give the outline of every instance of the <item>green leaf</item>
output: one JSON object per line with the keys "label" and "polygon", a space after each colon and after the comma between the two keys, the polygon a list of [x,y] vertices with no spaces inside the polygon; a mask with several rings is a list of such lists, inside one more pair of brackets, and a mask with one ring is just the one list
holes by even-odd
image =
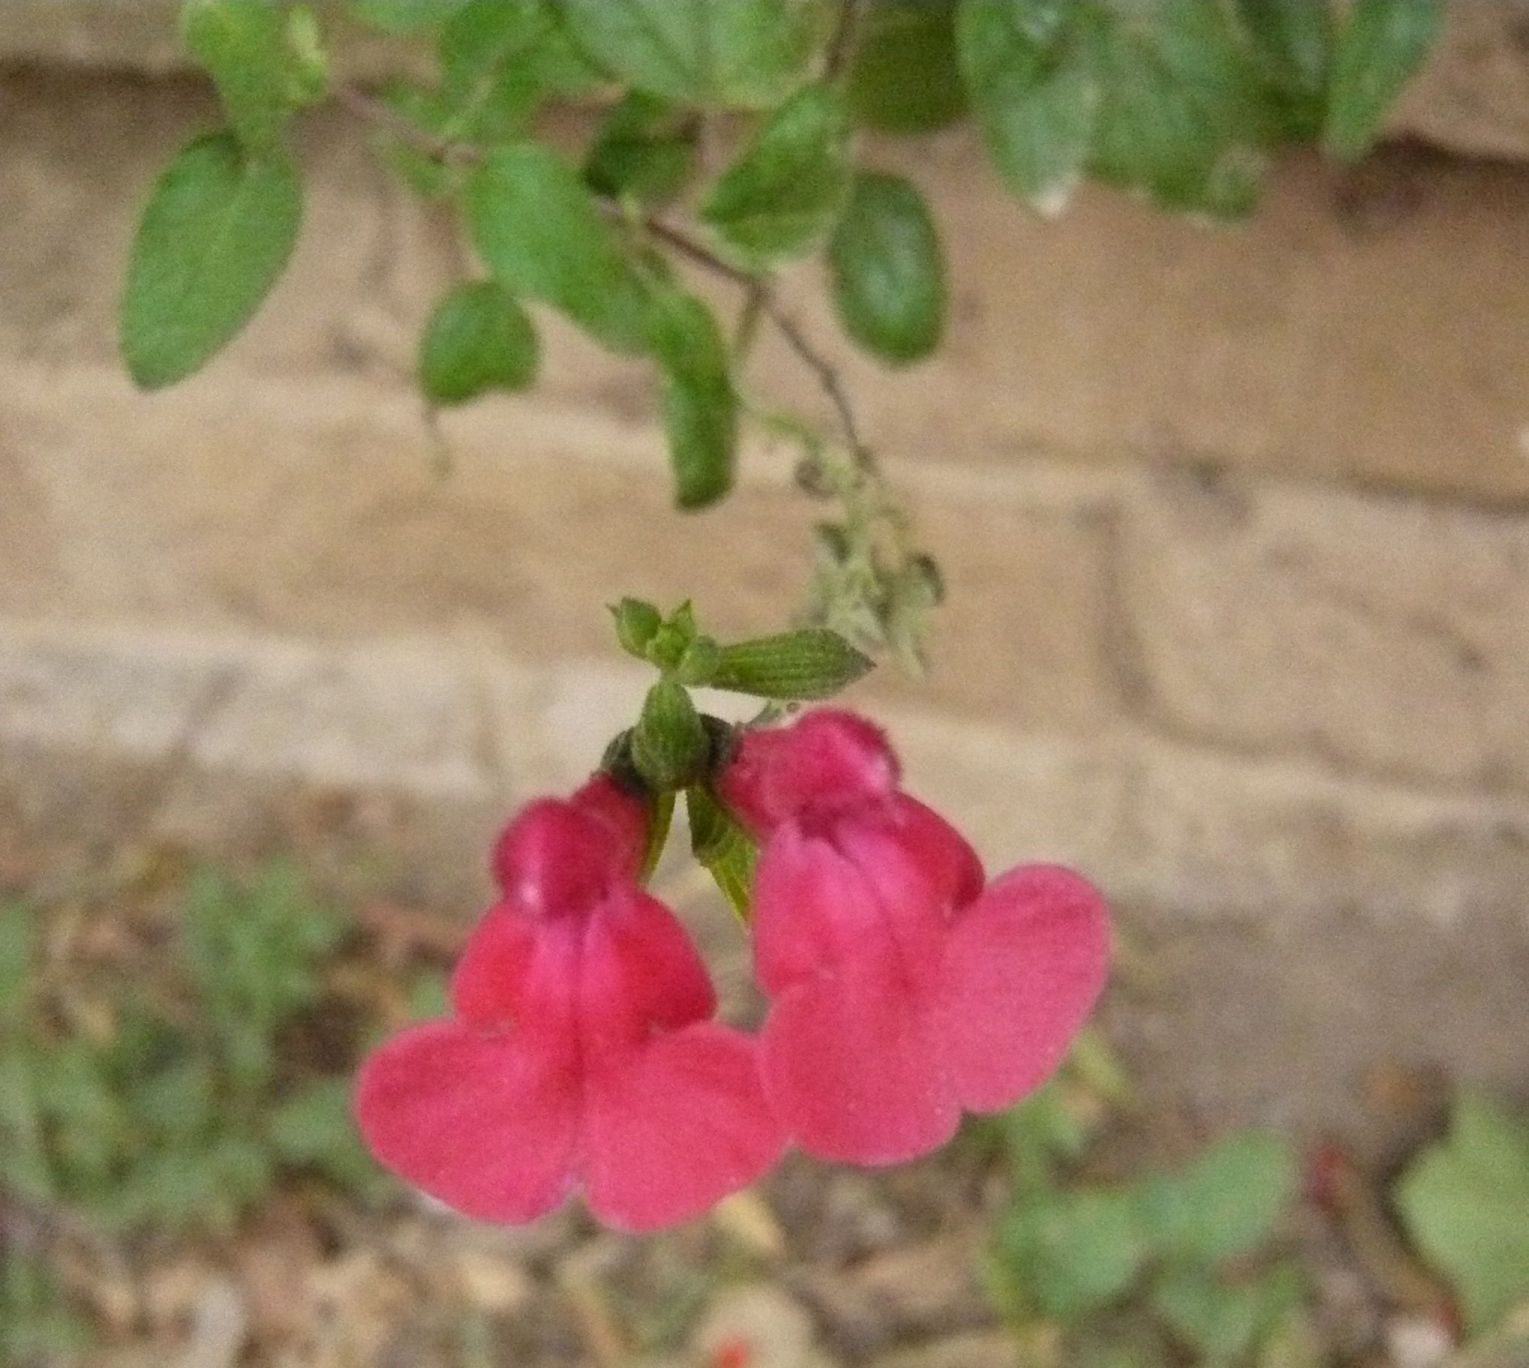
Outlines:
{"label": "green leaf", "polygon": [[1137,1228],[1133,1203],[1126,1193],[1108,1189],[1040,1190],[1018,1199],[998,1225],[993,1253],[1004,1274],[1041,1312],[1064,1321],[1074,1321],[1121,1297],[1133,1283],[1146,1256],[1146,1247]]}
{"label": "green leaf", "polygon": [[944,127],[958,120],[966,111],[966,94],[956,56],[955,19],[957,0],[882,0],[865,8],[847,79],[848,102],[858,122],[897,134],[917,134]]}
{"label": "green leaf", "polygon": [[1252,1249],[1268,1238],[1293,1196],[1296,1166],[1287,1141],[1262,1132],[1243,1132],[1224,1138],[1184,1168],[1149,1178],[1141,1185],[1137,1201],[1143,1228],[1157,1251],[1172,1258],[1208,1265]]}
{"label": "green leaf", "polygon": [[632,734],[632,759],[640,775],[655,790],[682,788],[704,765],[709,748],[706,733],[687,691],[673,680],[662,680],[650,689],[645,699],[639,721]]}
{"label": "green leaf", "polygon": [[1100,104],[1097,37],[1091,11],[1079,0],[962,0],[957,35],[964,77],[992,160],[1008,188],[1025,203],[1046,213],[1059,211],[1082,176]]}
{"label": "green leaf", "polygon": [[873,669],[873,662],[837,633],[827,628],[805,628],[724,646],[719,664],[711,682],[713,687],[782,701],[813,700],[832,697]]}
{"label": "green leaf", "polygon": [[664,98],[691,105],[767,108],[785,98],[801,81],[821,30],[825,10],[818,0],[563,0],[563,13],[574,40],[622,83]]}
{"label": "green leaf", "polygon": [[750,894],[758,853],[756,843],[704,786],[694,785],[686,791],[687,814],[693,854],[698,862],[706,868],[738,917],[747,924],[750,913]]}
{"label": "green leaf", "polygon": [[1327,0],[1237,0],[1237,11],[1267,77],[1289,105],[1290,135],[1304,139],[1318,135],[1324,117],[1328,79],[1333,51],[1333,15]]}
{"label": "green leaf", "polygon": [[695,168],[698,127],[693,117],[678,112],[664,102],[638,92],[630,94],[607,114],[586,157],[584,179],[596,193],[615,199],[629,197],[643,204],[662,205],[676,197],[689,181]]}
{"label": "green leaf", "polygon": [[1287,1264],[1276,1268],[1254,1281],[1228,1284],[1200,1270],[1169,1270],[1156,1281],[1150,1293],[1153,1305],[1174,1333],[1201,1356],[1196,1361],[1210,1368],[1243,1363],[1305,1298],[1305,1278],[1299,1267]]}
{"label": "green leaf", "polygon": [[234,132],[254,152],[264,151],[281,135],[291,113],[290,92],[296,66],[287,48],[283,12],[268,0],[188,0],[181,12],[181,35],[189,54],[210,73]]}
{"label": "green leaf", "polygon": [[1529,1124],[1479,1095],[1467,1092],[1456,1104],[1448,1137],[1425,1150],[1403,1176],[1397,1190],[1397,1204],[1409,1234],[1425,1258],[1448,1278],[1463,1308],[1466,1325],[1474,1335],[1491,1329],[1510,1309],[1529,1300]]}
{"label": "green leaf", "polygon": [[677,288],[658,289],[651,309],[649,343],[663,376],[663,411],[679,508],[697,509],[715,502],[727,493],[733,482],[739,427],[739,404],[731,375],[729,350],[709,307],[697,297]]}
{"label": "green leaf", "polygon": [[57,1183],[44,1137],[40,1076],[47,1062],[20,1040],[7,1039],[4,1050],[0,1052],[0,1145],[6,1157],[0,1190],[9,1189],[31,1202],[46,1203],[57,1197]]}
{"label": "green leaf", "polygon": [[246,325],[284,269],[296,240],[301,214],[301,188],[292,162],[277,154],[249,157],[232,135],[224,133],[197,138],[178,155],[156,184],[138,230],[131,255],[120,321],[120,345],[129,370],[137,385],[148,390],[166,385],[195,372]]}
{"label": "green leaf", "polygon": [[475,281],[456,284],[437,305],[421,339],[418,366],[419,381],[427,397],[437,404],[463,403],[492,389],[519,390],[534,380],[539,358],[539,345],[533,325],[513,295],[495,281]]}
{"label": "green leaf", "polygon": [[349,0],[349,7],[354,14],[368,24],[392,33],[410,33],[436,27],[462,8],[467,0]]}
{"label": "green leaf", "polygon": [[646,601],[625,596],[619,603],[610,607],[618,641],[623,650],[640,660],[647,660],[647,647],[662,626],[662,616],[654,605]]}
{"label": "green leaf", "polygon": [[575,170],[550,149],[538,143],[526,142],[494,150],[476,170],[468,183],[466,205],[473,242],[492,274],[513,291],[556,307],[606,345],[619,352],[639,353],[647,349],[650,321],[649,292],[617,236]]}
{"label": "green leaf", "polygon": [[266,1132],[276,1155],[285,1165],[312,1168],[340,1185],[365,1193],[377,1187],[383,1176],[362,1145],[351,1114],[351,1080],[341,1077],[320,1079],[279,1103],[271,1113]]}
{"label": "green leaf", "polygon": [[716,232],[727,251],[751,269],[762,269],[811,250],[835,226],[851,186],[847,151],[848,120],[841,96],[829,86],[817,85],[801,91],[767,120],[740,156],[719,178],[701,205],[700,216]]}
{"label": "green leaf", "polygon": [[905,364],[927,356],[939,343],[946,312],[945,272],[938,233],[923,196],[912,183],[898,176],[861,172],[856,177],[848,205],[829,245],[834,306],[848,333],[867,351],[892,364]]}
{"label": "green leaf", "polygon": [[1333,157],[1347,161],[1356,160],[1369,149],[1392,102],[1422,64],[1442,28],[1444,0],[1356,0],[1338,39],[1329,88],[1327,115],[1323,133],[1323,147]]}

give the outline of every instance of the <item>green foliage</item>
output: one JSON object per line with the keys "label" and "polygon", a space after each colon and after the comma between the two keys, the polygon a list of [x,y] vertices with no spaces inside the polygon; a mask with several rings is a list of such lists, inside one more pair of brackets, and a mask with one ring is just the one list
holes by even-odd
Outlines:
{"label": "green foliage", "polygon": [[750,268],[762,269],[808,252],[828,235],[841,213],[850,188],[847,111],[840,95],[829,85],[817,85],[804,89],[767,120],[735,162],[718,178],[701,207],[701,215],[730,254]]}
{"label": "green foliage", "polygon": [[[338,914],[310,897],[292,868],[273,863],[244,885],[202,870],[189,886],[171,964],[161,977],[181,1001],[165,1006],[136,985],[121,989],[110,1004],[112,1025],[106,1035],[61,1034],[36,994],[12,1018],[0,1047],[0,1145],[8,1155],[0,1189],[35,1204],[64,1203],[106,1226],[123,1229],[229,1226],[268,1189],[280,1169],[308,1169],[363,1194],[375,1191],[378,1181],[349,1120],[348,1080],[340,1076],[299,1083],[282,1061],[279,1043],[319,1002],[323,964],[344,930]],[[8,971],[37,962],[35,915],[9,903],[0,919],[7,952],[24,940],[24,952],[7,956]]]}
{"label": "green foliage", "polygon": [[44,1257],[34,1251],[0,1245],[0,1363],[22,1368],[33,1365],[55,1364],[88,1348],[92,1338],[87,1320],[70,1306]]}
{"label": "green foliage", "polygon": [[1467,1327],[1475,1335],[1491,1329],[1510,1311],[1529,1304],[1529,1123],[1478,1094],[1466,1093],[1456,1103],[1448,1137],[1425,1150],[1404,1173],[1397,1187],[1397,1205],[1409,1234],[1425,1258],[1448,1278],[1460,1301]]}
{"label": "green foliage", "polygon": [[436,404],[458,404],[474,398],[491,389],[518,390],[532,383],[539,360],[539,343],[531,321],[513,295],[495,282],[462,282],[451,288],[436,306],[421,341],[418,366],[421,389]]}
{"label": "green foliage", "polygon": [[704,507],[723,497],[732,485],[739,431],[739,403],[731,375],[731,355],[710,308],[696,296],[666,283],[653,288],[648,321],[650,346],[662,376],[663,411],[678,506],[691,509]]}
{"label": "green foliage", "polygon": [[1340,35],[1333,61],[1323,145],[1330,154],[1342,160],[1355,160],[1370,148],[1386,110],[1423,61],[1443,24],[1444,0],[1356,0]]}
{"label": "green foliage", "polygon": [[393,33],[409,33],[436,26],[462,8],[467,0],[348,0],[349,6],[357,17],[372,25]]}
{"label": "green foliage", "polygon": [[1294,1193],[1294,1164],[1286,1143],[1257,1132],[1230,1135],[1181,1168],[1113,1184],[1068,1185],[1065,1174],[1087,1147],[1088,1130],[1069,1101],[1079,1073],[1071,1064],[1065,1081],[1053,1083],[997,1121],[997,1136],[1015,1184],[1010,1206],[994,1226],[988,1280],[1001,1309],[1020,1324],[1038,1320],[1060,1324],[1083,1361],[1156,1361],[1130,1357],[1165,1334],[1209,1365],[1276,1362],[1275,1348],[1297,1345],[1296,1324],[1306,1297],[1304,1278],[1294,1265],[1261,1257]]}
{"label": "green foliage", "polygon": [[466,205],[473,241],[492,274],[512,291],[554,306],[605,344],[620,352],[639,353],[648,349],[650,294],[637,268],[576,171],[550,149],[538,143],[524,142],[496,149],[474,172],[466,190]]}
{"label": "green foliage", "polygon": [[837,313],[851,337],[870,353],[895,366],[926,358],[938,345],[946,314],[946,295],[943,259],[935,223],[919,190],[905,178],[879,173],[857,174],[848,205],[830,243],[833,297]]}
{"label": "green foliage", "polygon": [[572,36],[604,69],[632,88],[688,105],[764,109],[781,101],[800,83],[822,28],[823,8],[816,0],[564,0],[564,13]]}
{"label": "green foliage", "polygon": [[301,190],[294,167],[279,150],[259,155],[246,152],[232,135],[216,134],[196,139],[182,151],[156,184],[134,242],[120,318],[120,346],[132,377],[143,389],[159,388],[195,372],[245,326],[279,276],[296,241],[301,214]]}
{"label": "green foliage", "polygon": [[820,628],[807,628],[723,646],[716,671],[708,682],[715,687],[775,700],[817,700],[833,696],[863,676],[872,668],[872,661],[831,630]]}
{"label": "green foliage", "polygon": [[754,842],[704,786],[696,785],[686,790],[687,815],[693,855],[709,873],[738,917],[746,922],[749,916],[750,894],[758,851]]}
{"label": "green foliage", "polygon": [[655,789],[665,790],[683,787],[697,776],[709,757],[709,742],[704,728],[686,689],[673,679],[664,679],[651,687],[646,696],[638,724],[633,730],[631,740],[632,760],[643,779]]}
{"label": "green foliage", "polygon": [[181,13],[182,37],[189,54],[211,74],[234,133],[254,152],[265,151],[280,137],[290,115],[293,73],[281,11],[266,0],[188,0]]}
{"label": "green foliage", "polygon": [[596,193],[614,199],[630,198],[646,205],[663,205],[678,196],[691,179],[695,169],[699,124],[694,117],[657,98],[636,91],[612,107],[602,123],[588,153],[584,169],[585,180]]}
{"label": "green foliage", "polygon": [[912,134],[932,131],[958,121],[966,111],[967,97],[956,55],[955,24],[957,0],[881,0],[865,9],[860,34],[849,66],[846,88],[851,108],[858,122],[893,133]]}

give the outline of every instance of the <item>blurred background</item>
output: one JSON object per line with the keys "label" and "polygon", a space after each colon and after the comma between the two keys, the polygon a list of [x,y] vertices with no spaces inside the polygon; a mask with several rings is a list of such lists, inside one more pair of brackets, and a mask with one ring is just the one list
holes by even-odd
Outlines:
{"label": "blurred background", "polygon": [[[1120,908],[1120,966],[1088,1059],[1069,1076],[1049,1140],[998,1122],[941,1159],[882,1178],[799,1162],[704,1226],[645,1245],[594,1232],[574,1213],[521,1233],[471,1229],[376,1186],[334,1110],[196,1174],[173,1133],[205,1078],[144,1119],[127,1100],[192,1037],[224,1078],[227,1050],[270,1054],[231,1090],[246,1139],[317,1077],[339,1099],[354,1044],[422,1009],[486,888],[482,849],[514,803],[577,783],[638,708],[646,674],[614,652],[604,605],[621,594],[696,605],[719,636],[774,631],[803,591],[814,508],[792,486],[790,452],[751,447],[733,500],[702,516],[671,511],[649,375],[551,323],[539,387],[431,419],[410,381],[419,322],[462,263],[452,226],[389,179],[343,112],[302,119],[308,214],[294,265],[252,327],[201,376],[152,397],[134,392],[115,354],[114,315],[126,250],[148,185],[174,148],[218,116],[207,86],[180,66],[172,5],[149,0],[3,0],[0,27],[0,882],[20,970],[4,1017],[11,1131],[106,1154],[46,1158],[52,1174],[5,1173],[0,1219],[14,1362],[66,1362],[66,1339],[111,1364],[696,1363],[731,1368],[867,1362],[923,1368],[1091,1361],[1052,1333],[1083,1301],[1023,1305],[1038,1256],[1016,1235],[1017,1295],[991,1253],[1012,1165],[1077,1163],[1089,1180],[1130,1183],[1221,1135],[1283,1135],[1309,1195],[1278,1235],[1304,1252],[1306,1362],[1438,1364],[1460,1336],[1460,1292],[1418,1259],[1389,1214],[1389,1181],[1436,1135],[1463,1084],[1511,1106],[1529,1076],[1529,5],[1462,0],[1376,154],[1347,170],[1291,155],[1246,225],[1210,228],[1099,187],[1043,220],[1003,196],[968,128],[872,145],[866,161],[916,173],[942,221],[954,290],[949,342],[931,362],[895,376],[842,348],[842,376],[948,583],[925,683],[880,672],[850,697],[893,731],[912,788],[970,832],[993,866],[1056,859],[1088,871]],[[668,889],[741,995],[745,947],[730,920],[678,875]],[[756,383],[814,413],[823,403],[792,358],[761,345]],[[296,956],[291,1000],[226,981],[239,939],[234,957]],[[804,328],[833,339],[824,290],[809,268],[785,293]],[[1108,1363],[1237,1362],[1184,1336]],[[1465,1235],[1506,1269],[1502,1306],[1529,1301],[1529,1256]],[[360,42],[341,50],[358,79],[389,71],[398,54]],[[155,1155],[162,1171],[132,1211],[100,1215]],[[130,980],[159,1026],[123,1043]],[[261,1021],[257,1046],[197,1020]],[[1509,1188],[1529,1148],[1494,1150]],[[1300,1195],[1285,1159],[1266,1182]]]}

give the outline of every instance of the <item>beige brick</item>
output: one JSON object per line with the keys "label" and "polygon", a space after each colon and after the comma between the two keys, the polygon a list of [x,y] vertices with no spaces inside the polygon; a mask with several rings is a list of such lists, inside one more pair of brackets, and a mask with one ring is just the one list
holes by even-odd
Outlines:
{"label": "beige brick", "polygon": [[1529,785],[1529,516],[1431,504],[1427,501],[1242,481],[1199,482],[1178,476],[1148,482],[1125,524],[1119,578],[1147,712],[1209,740],[1262,748],[1309,749],[1334,761],[1378,771],[1493,787]]}

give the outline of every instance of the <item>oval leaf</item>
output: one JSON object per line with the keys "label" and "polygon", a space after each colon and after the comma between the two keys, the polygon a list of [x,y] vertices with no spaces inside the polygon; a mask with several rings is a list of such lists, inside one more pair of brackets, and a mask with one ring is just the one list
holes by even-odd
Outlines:
{"label": "oval leaf", "polygon": [[282,12],[266,0],[189,0],[181,12],[181,34],[189,54],[210,73],[231,126],[243,142],[255,150],[267,148],[281,133],[291,113],[290,90],[296,67],[287,49]]}
{"label": "oval leaf", "polygon": [[1330,155],[1343,160],[1355,160],[1371,147],[1387,109],[1422,63],[1442,27],[1444,0],[1356,0],[1340,35],[1333,65],[1322,144]]}
{"label": "oval leaf", "polygon": [[847,91],[850,104],[858,122],[897,134],[917,134],[948,126],[965,114],[967,100],[956,55],[955,22],[957,0],[882,0],[866,9],[848,74]]}
{"label": "oval leaf", "polygon": [[992,162],[1013,194],[1043,212],[1058,212],[1080,179],[1086,163],[1099,106],[1100,90],[1087,18],[1081,6],[1066,1],[1034,7],[1014,0],[964,0],[959,16],[958,42],[965,78]]}
{"label": "oval leaf", "polygon": [[612,228],[574,169],[548,148],[536,143],[521,143],[494,150],[474,172],[467,186],[466,205],[472,238],[479,253],[495,277],[518,294],[553,305],[613,350],[633,354],[646,350],[649,321],[648,292]]}
{"label": "oval leaf", "polygon": [[827,628],[807,628],[723,646],[718,666],[710,682],[712,687],[783,701],[823,699],[835,695],[873,669],[873,662],[837,633]]}
{"label": "oval leaf", "polygon": [[230,133],[201,137],[185,147],[157,182],[137,232],[129,264],[120,320],[120,346],[130,373],[139,386],[152,390],[195,372],[244,327],[285,267],[297,236],[301,214],[301,187],[294,167],[284,156],[249,157]]}
{"label": "oval leaf", "polygon": [[538,340],[531,321],[511,293],[493,281],[458,283],[436,306],[421,341],[418,370],[421,387],[433,403],[460,404],[492,389],[518,390],[532,383],[539,359]]}
{"label": "oval leaf", "polygon": [[851,181],[847,152],[848,117],[840,94],[823,84],[800,92],[769,118],[739,158],[715,183],[699,211],[732,255],[751,268],[760,269],[811,250],[830,231],[842,211]]}
{"label": "oval leaf", "polygon": [[857,175],[847,209],[831,240],[829,255],[835,308],[850,335],[869,352],[893,364],[903,364],[925,357],[936,347],[943,328],[946,300],[943,261],[936,227],[919,190],[904,178],[879,173]]}
{"label": "oval leaf", "polygon": [[645,204],[660,205],[672,200],[687,184],[695,167],[698,126],[693,117],[677,113],[671,106],[650,96],[635,92],[615,106],[604,120],[585,160],[584,179],[598,194],[615,199],[629,196]]}
{"label": "oval leaf", "polygon": [[624,83],[643,91],[687,104],[767,108],[786,97],[799,84],[820,33],[824,8],[815,0],[564,0],[563,13],[572,36],[595,60]]}
{"label": "oval leaf", "polygon": [[710,310],[700,299],[676,288],[660,291],[651,308],[649,341],[663,375],[663,410],[676,486],[676,502],[681,508],[696,509],[714,502],[731,488],[735,466],[740,409],[730,370],[730,352]]}

